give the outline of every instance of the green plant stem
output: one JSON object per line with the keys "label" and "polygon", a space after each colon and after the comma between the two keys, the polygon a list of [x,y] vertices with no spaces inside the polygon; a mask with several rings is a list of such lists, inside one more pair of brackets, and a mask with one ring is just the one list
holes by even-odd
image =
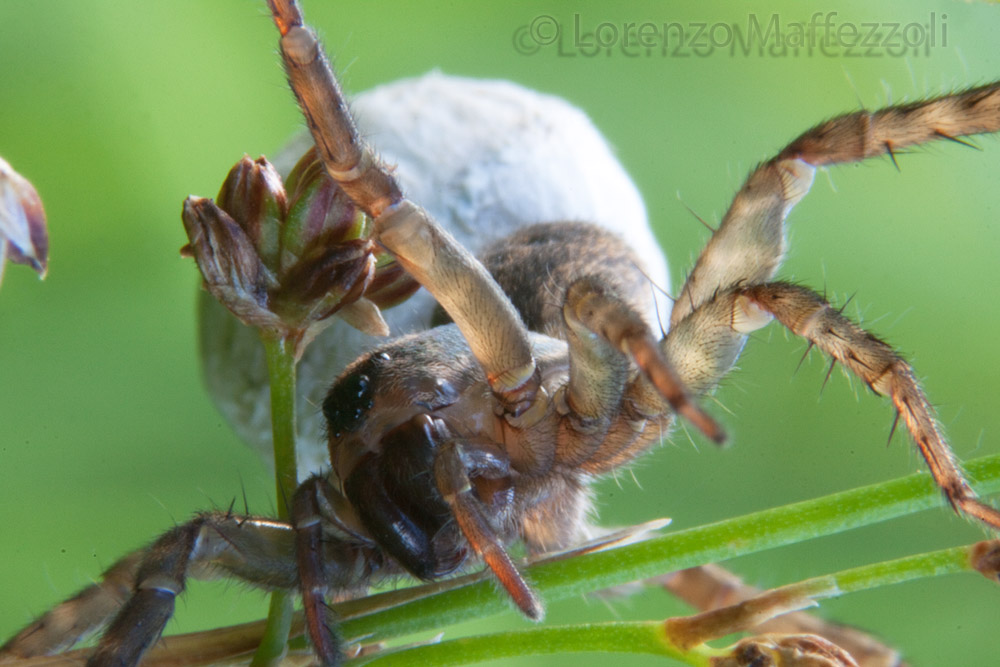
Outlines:
{"label": "green plant stem", "polygon": [[[296,439],[296,353],[299,337],[286,335],[273,335],[262,332],[269,374],[272,432],[276,487],[276,506],[279,520],[288,521],[290,517],[288,503],[297,486]],[[293,616],[293,596],[285,590],[272,593],[265,632],[261,642],[251,661],[251,667],[267,667],[277,664],[284,655]]]}
{"label": "green plant stem", "polygon": [[[695,667],[709,666],[711,657],[725,654],[727,649],[715,649],[702,645],[686,651],[673,644],[665,632],[663,621],[636,621],[537,628],[464,638],[381,653],[360,664],[388,667],[433,664],[440,667],[515,657],[584,652],[647,654],[670,658]],[[970,554],[972,546],[961,546],[858,567],[784,586],[780,590],[818,600],[922,578],[971,571]]]}
{"label": "green plant stem", "polygon": [[[544,601],[551,602],[699,564],[709,563],[880,522],[934,507],[944,507],[948,504],[925,472],[910,476],[657,537],[646,541],[529,567],[525,571]],[[348,641],[384,641],[512,611],[511,603],[482,573],[431,584],[388,592],[332,605],[335,612],[343,621],[338,628]],[[968,569],[967,546],[845,570],[832,583],[822,577],[805,587],[807,592],[819,596],[831,591],[841,594],[917,578]],[[213,656],[240,655],[263,634],[264,620],[174,638],[152,649],[145,659],[151,664],[199,664],[205,642],[213,645]],[[977,491],[983,496],[1000,492],[1000,454],[969,461],[964,466]],[[482,649],[474,642],[485,641],[513,646],[519,642],[502,635],[483,640],[478,638],[462,639],[469,647],[462,660],[472,662]],[[633,639],[615,640],[616,646],[650,646],[650,629],[638,629]],[[532,641],[544,646],[549,640],[543,635],[532,635]],[[33,659],[25,665],[50,665],[49,659]],[[634,632],[620,623],[617,629],[596,632]],[[560,629],[534,628],[526,632],[538,633]],[[301,634],[303,625],[299,611],[296,633]],[[454,664],[456,659],[442,657],[442,664]],[[294,642],[302,649],[308,648],[301,638]],[[689,664],[702,665],[693,658],[685,658]],[[84,660],[86,649],[78,652]]]}
{"label": "green plant stem", "polygon": [[250,662],[251,667],[271,667],[279,664],[286,652],[287,642],[293,619],[293,597],[288,591],[276,591],[271,594],[267,619],[264,632]]}
{"label": "green plant stem", "polygon": [[[526,575],[545,601],[551,602],[702,564],[717,562],[883,521],[947,504],[927,473],[920,473],[903,478],[659,536],[639,543],[580,556],[564,561],[541,563],[526,569]],[[392,600],[407,597],[407,591],[390,592],[336,606],[343,617],[349,617],[356,608],[360,617],[346,618],[340,629],[345,637],[366,637],[378,641],[501,613],[509,609],[511,605],[490,580],[481,580],[413,600],[404,605],[392,606]],[[968,462],[965,467],[979,493],[986,495],[1000,491],[1000,454]]]}
{"label": "green plant stem", "polygon": [[296,439],[296,406],[295,401],[296,379],[296,354],[298,338],[294,336],[275,336],[261,335],[264,342],[269,376],[272,431],[276,487],[276,503],[278,518],[284,522],[290,518],[288,503],[297,486]]}
{"label": "green plant stem", "polygon": [[832,597],[895,584],[917,579],[934,577],[954,573],[975,571],[971,563],[970,554],[973,545],[968,545],[919,554],[845,570],[830,576],[837,593],[826,597]]}
{"label": "green plant stem", "polygon": [[694,667],[708,667],[710,658],[723,652],[706,647],[699,647],[687,652],[682,651],[668,642],[662,621],[637,621],[536,628],[463,638],[377,654],[369,661],[362,659],[357,664],[397,667],[412,665],[434,665],[438,667],[464,665],[490,660],[530,656],[596,652],[643,654],[667,657]]}

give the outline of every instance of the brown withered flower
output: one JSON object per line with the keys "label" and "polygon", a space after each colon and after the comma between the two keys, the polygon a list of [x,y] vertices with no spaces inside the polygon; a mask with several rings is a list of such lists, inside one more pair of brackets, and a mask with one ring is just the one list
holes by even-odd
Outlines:
{"label": "brown withered flower", "polygon": [[41,201],[33,185],[16,171],[4,160],[0,157],[0,281],[1,283],[6,260],[16,263],[30,265],[43,279],[46,275],[48,254],[48,236],[45,215]]}
{"label": "brown withered flower", "polygon": [[370,239],[370,221],[326,174],[314,151],[309,151],[290,172],[286,184],[265,157],[255,161],[246,156],[231,170],[215,200],[190,196],[185,202],[182,217],[190,242],[181,252],[196,259],[207,289],[244,323],[257,328],[308,341],[336,314],[367,334],[388,335],[388,329],[379,309],[401,301],[417,289],[413,280]]}

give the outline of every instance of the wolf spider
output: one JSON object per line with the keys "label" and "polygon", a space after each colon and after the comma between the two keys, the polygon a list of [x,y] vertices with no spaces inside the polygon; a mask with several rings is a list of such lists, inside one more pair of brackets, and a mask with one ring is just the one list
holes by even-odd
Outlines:
{"label": "wolf spider", "polygon": [[448,575],[470,558],[480,557],[524,614],[538,619],[543,607],[506,551],[518,539],[537,554],[577,543],[588,534],[589,480],[630,462],[657,442],[677,414],[715,441],[724,433],[692,398],[709,393],[736,361],[747,335],[774,319],[851,370],[876,393],[889,396],[950,503],[960,513],[1000,529],[1000,513],[977,499],[962,476],[910,366],[884,343],[858,327],[811,289],[773,280],[784,254],[784,218],[810,188],[815,167],[889,155],[910,145],[1000,130],[1000,85],[993,84],[928,101],[838,117],[806,132],[751,174],[678,295],[665,336],[656,335],[659,320],[640,261],[619,237],[582,222],[540,223],[516,233],[475,259],[401,192],[392,174],[360,139],[320,49],[291,2],[271,2],[291,82],[329,173],[375,223],[375,237],[438,301],[454,324],[396,339],[359,358],[334,384],[323,407],[330,436],[332,475],[311,477],[294,494],[292,524],[210,512],[167,532],[150,547],[120,560],[95,584],[29,626],[4,646],[0,655],[31,655],[61,648],[83,632],[111,622],[92,658],[93,664],[135,663],[158,637],[187,578],[216,567],[255,585],[301,589],[314,647],[322,663],[335,664],[340,657],[326,598],[362,589],[376,576],[409,573],[426,580]]}

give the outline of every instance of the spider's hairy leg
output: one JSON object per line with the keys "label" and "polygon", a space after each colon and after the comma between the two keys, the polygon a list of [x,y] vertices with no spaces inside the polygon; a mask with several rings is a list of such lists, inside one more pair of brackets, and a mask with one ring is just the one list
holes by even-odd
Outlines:
{"label": "spider's hairy leg", "polygon": [[518,416],[536,404],[542,410],[545,402],[538,396],[539,382],[526,330],[517,312],[482,265],[423,210],[404,197],[394,177],[359,136],[339,85],[313,32],[304,24],[295,2],[270,0],[269,5],[281,35],[280,49],[291,84],[328,173],[361,209],[374,219],[376,240],[389,250],[403,266],[420,284],[429,290],[457,324],[487,376],[493,392],[508,414]]}
{"label": "spider's hairy leg", "polygon": [[[680,384],[689,396],[697,397],[711,391],[734,364],[745,342],[745,337],[733,327],[732,309],[733,297],[730,293],[722,293],[706,303],[672,326],[665,337],[656,344],[656,355],[666,360],[666,367],[676,374]],[[622,404],[630,409],[619,411],[600,447],[581,463],[582,468],[593,474],[607,473],[633,460],[650,446],[649,437],[640,437],[638,431],[651,428],[641,423],[643,419],[655,420],[663,431],[673,416],[653,417],[663,413],[663,394],[655,384],[641,379],[630,383],[624,391]]]}
{"label": "spider's hairy leg", "polygon": [[[711,391],[737,360],[746,338],[733,328],[732,313],[733,295],[724,293],[699,308],[671,328],[657,346],[660,353],[690,396],[697,397]],[[659,424],[661,436],[673,416],[663,413],[664,399],[659,389],[652,383],[640,378],[626,386],[621,403],[628,408],[619,411],[600,447],[581,464],[581,468],[592,474],[603,474],[629,462],[648,449],[653,426],[641,422],[647,419]]]}
{"label": "spider's hairy leg", "polygon": [[940,139],[953,139],[966,135],[1000,131],[1000,82],[924,101],[890,107],[875,112],[861,111],[842,115],[812,128],[793,141],[774,158],[757,167],[735,197],[720,226],[702,252],[676,303],[671,320],[672,327],[719,291],[738,285],[762,283],[772,279],[783,258],[785,249],[784,220],[792,208],[810,189],[815,167],[856,161],[880,155],[893,155],[899,149]]}
{"label": "spider's hairy leg", "polygon": [[[626,300],[607,287],[607,282],[591,277],[575,281],[567,291],[563,311],[569,335],[571,372],[567,392],[567,399],[574,412],[581,417],[595,419],[616,413],[624,391],[628,365],[621,352],[632,359],[662,398],[679,414],[716,442],[724,441],[724,434],[720,426],[691,400],[681,380],[661,352],[658,341],[640,315],[631,308]],[[660,414],[664,411],[660,399],[649,414]]]}
{"label": "spider's hairy leg", "polygon": [[147,548],[127,556],[107,571],[102,581],[86,588],[77,595],[54,608],[19,633],[0,649],[0,657],[46,655],[66,649],[81,638],[81,634],[98,630],[112,620],[88,662],[93,665],[134,665],[159,636],[173,612],[176,596],[183,592],[187,577],[210,578],[223,571],[263,588],[294,588],[298,584],[291,526],[273,521],[222,513],[205,513],[167,532]]}
{"label": "spider's hairy leg", "polygon": [[294,494],[291,507],[295,536],[295,554],[307,631],[314,650],[322,665],[340,664],[342,642],[336,630],[336,621],[327,601],[333,591],[324,552],[323,521],[333,513],[323,510],[329,503],[324,501],[336,494],[325,477],[314,476],[302,483]]}
{"label": "spider's hairy leg", "polygon": [[[655,330],[661,323],[642,261],[620,235],[583,222],[553,222],[533,224],[493,243],[480,254],[480,259],[508,295],[530,329],[567,342],[569,381],[556,387],[553,401],[558,417],[554,448],[531,446],[534,473],[557,464],[565,468],[607,471],[609,461],[628,461],[649,447],[662,432],[651,426],[647,432],[644,425],[651,421],[664,426],[667,414],[679,413],[718,443],[724,436],[718,424],[697,406],[661,351]],[[539,541],[551,544],[547,537]]]}
{"label": "spider's hairy leg", "polygon": [[962,136],[1000,131],[1000,83],[993,83],[928,100],[892,106],[873,112],[861,111],[843,115],[821,124],[804,133],[778,154],[778,159],[801,159],[815,166],[851,162],[886,154],[892,156],[896,150],[940,139],[954,140]]}
{"label": "spider's hairy leg", "polygon": [[83,589],[75,596],[66,600],[41,616],[0,647],[0,660],[10,657],[28,657],[58,653],[68,649],[83,639],[105,627],[119,610],[131,593],[139,565],[144,555],[144,551],[136,551],[121,559],[103,573],[100,581]]}
{"label": "spider's hairy leg", "polygon": [[927,463],[934,479],[956,511],[978,520],[995,529],[1000,529],[1000,511],[980,501],[966,480],[948,444],[932,407],[915,376],[912,367],[888,345],[854,323],[809,288],[778,282],[740,289],[736,307],[743,310],[757,308],[772,315],[793,333],[806,339],[859,377],[876,393],[890,398]]}
{"label": "spider's hairy leg", "polygon": [[665,354],[679,374],[685,386],[696,396],[711,391],[731,368],[741,353],[745,340],[744,334],[769,322],[769,317],[762,318],[752,311],[749,315],[739,312],[734,314],[735,295],[728,291],[719,293],[672,326],[661,345]]}
{"label": "spider's hairy leg", "polygon": [[[817,166],[856,161],[878,155],[893,154],[899,148],[939,139],[951,139],[970,134],[1000,131],[1000,82],[954,94],[871,112],[863,111],[842,115],[808,130],[773,158],[755,169],[735,197],[721,225],[702,252],[677,301],[671,317],[671,328],[664,342],[665,353],[693,394],[710,390],[735,361],[745,340],[744,335],[766,324],[771,308],[742,292],[771,281],[785,254],[784,221],[791,209],[808,192]],[[931,409],[909,366],[887,347],[883,376],[854,361],[846,365],[868,382],[876,392],[889,395],[906,422],[934,476],[956,509],[1000,529],[1000,513],[975,499],[943,437]],[[839,349],[828,336],[822,342],[845,355],[868,353],[877,346],[872,343],[855,348]]]}

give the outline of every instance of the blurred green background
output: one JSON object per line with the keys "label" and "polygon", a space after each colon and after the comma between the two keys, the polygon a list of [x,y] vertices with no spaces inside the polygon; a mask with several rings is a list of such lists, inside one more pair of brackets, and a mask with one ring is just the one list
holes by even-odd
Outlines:
{"label": "blurred green background", "polygon": [[[229,168],[242,154],[272,154],[302,124],[275,57],[275,33],[261,4],[250,0],[149,3],[51,1],[44,4],[0,2],[0,154],[35,183],[47,207],[51,236],[50,277],[41,284],[22,266],[8,269],[0,302],[0,638],[88,582],[113,561],[199,509],[227,505],[245,489],[253,511],[268,511],[272,484],[265,466],[238,442],[209,403],[200,382],[195,341],[196,270],[176,252],[185,241],[178,213],[187,194],[213,196]],[[837,112],[988,82],[1000,76],[1000,6],[959,2],[856,2],[602,3],[506,3],[502,9],[473,3],[306,3],[307,18],[321,30],[349,91],[428,71],[505,78],[565,97],[585,109],[608,137],[643,193],[678,286],[708,234],[683,205],[711,221],[721,216],[748,170],[807,127]],[[791,255],[781,275],[827,291],[836,303],[855,295],[848,309],[913,360],[961,458],[1000,452],[997,349],[1000,143],[990,137],[977,140],[981,152],[945,142],[899,156],[900,172],[887,159],[818,173],[813,191],[791,216]],[[885,447],[893,412],[888,404],[836,373],[819,399],[827,362],[815,353],[794,373],[805,346],[771,327],[757,334],[712,408],[734,435],[725,451],[678,430],[671,443],[600,486],[599,501],[604,523],[623,524],[669,515],[683,527],[909,474],[924,465],[902,434]],[[947,28],[947,44],[905,56],[731,55],[725,50],[631,57],[617,49],[590,57],[574,47],[519,55],[512,36],[537,15],[552,15],[567,31],[608,23],[721,22],[745,26],[749,14],[806,22],[814,11],[837,11],[837,22],[928,22],[932,11]],[[996,664],[1000,590],[971,575],[910,584],[825,603],[820,613],[870,629],[903,650],[913,665]],[[943,510],[731,563],[753,583],[769,586],[876,560],[978,540],[983,531]],[[226,584],[194,585],[167,630],[177,632],[260,617],[265,611],[265,596]],[[663,618],[684,609],[661,593],[610,602],[591,600],[550,605],[548,619],[556,623],[624,617]],[[528,661],[524,664],[598,664],[600,655]],[[514,613],[483,628],[526,627]]]}

